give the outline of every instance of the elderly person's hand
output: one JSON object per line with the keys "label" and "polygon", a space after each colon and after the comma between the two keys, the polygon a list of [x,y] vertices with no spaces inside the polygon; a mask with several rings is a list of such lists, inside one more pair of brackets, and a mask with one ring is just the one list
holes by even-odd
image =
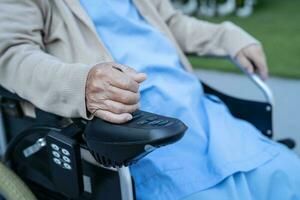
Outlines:
{"label": "elderly person's hand", "polygon": [[115,63],[111,62],[109,63],[102,63],[95,66],[89,72],[86,84],[86,102],[87,110],[92,114],[104,120],[114,123],[123,123],[132,119],[132,115],[130,114],[139,108],[139,84],[146,79],[146,74],[137,72],[133,69],[129,67]]}
{"label": "elderly person's hand", "polygon": [[238,52],[235,58],[243,67],[245,67],[248,72],[251,73],[257,72],[263,80],[266,80],[268,77],[268,69],[264,52],[261,46],[256,44],[253,44],[244,48]]}

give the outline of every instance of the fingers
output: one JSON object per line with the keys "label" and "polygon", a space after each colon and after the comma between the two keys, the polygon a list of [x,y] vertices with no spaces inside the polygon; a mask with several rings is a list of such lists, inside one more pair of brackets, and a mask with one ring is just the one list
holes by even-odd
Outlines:
{"label": "fingers", "polygon": [[258,73],[263,80],[266,80],[268,77],[268,68],[265,57],[263,51],[258,50],[258,52],[254,52],[249,55],[248,56],[248,57],[254,64]]}
{"label": "fingers", "polygon": [[254,67],[251,63],[243,54],[244,53],[240,53],[237,57],[237,60],[242,66],[243,67],[248,71],[246,72],[253,73],[254,71]]}
{"label": "fingers", "polygon": [[[253,73],[251,72],[257,71],[257,72],[263,80],[266,80],[268,77],[268,68],[266,60],[263,49],[262,48],[260,45],[251,45],[243,49],[239,52],[237,56],[237,60],[246,68],[248,72]],[[250,65],[252,66],[250,69]]]}
{"label": "fingers", "polygon": [[95,111],[94,116],[95,116],[109,122],[113,123],[117,123],[119,124],[124,123],[132,119],[132,115],[128,113],[116,114],[109,111],[99,109]]}
{"label": "fingers", "polygon": [[147,79],[147,75],[144,73],[138,73],[137,71],[130,67],[118,64],[113,65],[117,68],[118,68],[123,72],[132,78],[137,82],[140,83],[146,80]]}
{"label": "fingers", "polygon": [[110,74],[110,84],[113,86],[117,87],[121,89],[128,90],[134,92],[138,92],[139,86],[138,82],[137,82],[130,77],[124,73],[116,69],[112,69],[114,73]]}
{"label": "fingers", "polygon": [[131,113],[139,108],[139,101],[140,97],[139,90],[139,83],[146,79],[146,75],[142,73],[138,73],[133,69],[129,67],[110,62],[111,63],[102,63],[98,64],[91,69],[88,75],[86,83],[86,89],[85,93],[86,97],[86,105],[89,112],[102,119],[114,123],[124,123],[132,118]]}
{"label": "fingers", "polygon": [[147,75],[144,73],[139,73],[135,75],[134,80],[139,83],[141,83],[147,79]]}
{"label": "fingers", "polygon": [[111,100],[119,102],[124,104],[131,105],[138,103],[140,98],[140,94],[137,92],[133,92],[126,90],[121,89],[113,86],[112,85],[109,89],[110,92],[108,93]]}
{"label": "fingers", "polygon": [[105,110],[107,110],[116,114],[129,113],[131,113],[135,111],[139,108],[139,103],[137,103],[132,105],[128,105],[118,102],[110,100],[106,100],[104,103],[106,108]]}
{"label": "fingers", "polygon": [[109,85],[105,89],[101,89],[104,91],[98,92],[98,90],[93,90],[96,92],[86,92],[86,97],[89,102],[101,103],[105,100],[111,100],[115,101],[128,105],[133,105],[138,103],[140,98],[140,96],[139,92],[133,92],[126,90],[125,90]]}

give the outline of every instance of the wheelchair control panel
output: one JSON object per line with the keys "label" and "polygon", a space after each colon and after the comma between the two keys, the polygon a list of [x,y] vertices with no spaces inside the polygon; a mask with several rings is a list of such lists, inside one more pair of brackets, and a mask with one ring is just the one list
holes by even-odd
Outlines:
{"label": "wheelchair control panel", "polygon": [[114,124],[95,118],[86,126],[84,134],[87,145],[89,149],[99,163],[105,166],[111,167],[109,166],[117,167],[126,166],[131,164],[147,154],[156,148],[175,142],[183,136],[187,128],[184,123],[177,119],[142,111],[137,111],[132,113],[133,117],[129,122],[122,124]]}
{"label": "wheelchair control panel", "polygon": [[[60,190],[66,195],[70,197],[78,197],[80,194],[82,186],[82,178],[80,164],[80,155],[79,144],[75,140],[53,131],[49,133],[46,137],[48,155],[50,156],[51,164],[52,181],[55,183],[56,187]],[[69,184],[65,181],[68,180]]]}

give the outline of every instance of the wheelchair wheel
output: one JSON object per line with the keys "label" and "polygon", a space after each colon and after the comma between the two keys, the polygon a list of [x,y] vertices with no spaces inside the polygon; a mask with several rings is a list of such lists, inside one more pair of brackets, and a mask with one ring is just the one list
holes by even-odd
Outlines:
{"label": "wheelchair wheel", "polygon": [[12,171],[0,162],[0,195],[2,196],[7,200],[36,200],[35,196],[32,193],[29,189],[17,175]]}

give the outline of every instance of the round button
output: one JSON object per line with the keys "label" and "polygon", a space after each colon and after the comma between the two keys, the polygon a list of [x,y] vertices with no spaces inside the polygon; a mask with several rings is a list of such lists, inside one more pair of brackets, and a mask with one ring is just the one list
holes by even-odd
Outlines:
{"label": "round button", "polygon": [[62,163],[60,159],[56,158],[53,158],[53,160],[56,164],[61,165],[61,163]]}
{"label": "round button", "polygon": [[72,168],[68,163],[64,163],[63,166],[67,169],[71,170]]}
{"label": "round button", "polygon": [[52,151],[53,156],[58,157],[56,158],[60,158],[60,154],[56,151]]}
{"label": "round button", "polygon": [[70,163],[71,162],[69,158],[65,156],[63,156],[63,160],[66,162]]}
{"label": "round button", "polygon": [[55,144],[51,144],[52,149],[56,150],[57,152],[59,149],[59,147]]}
{"label": "round button", "polygon": [[67,156],[71,155],[70,154],[68,150],[64,149],[62,149],[62,153]]}

